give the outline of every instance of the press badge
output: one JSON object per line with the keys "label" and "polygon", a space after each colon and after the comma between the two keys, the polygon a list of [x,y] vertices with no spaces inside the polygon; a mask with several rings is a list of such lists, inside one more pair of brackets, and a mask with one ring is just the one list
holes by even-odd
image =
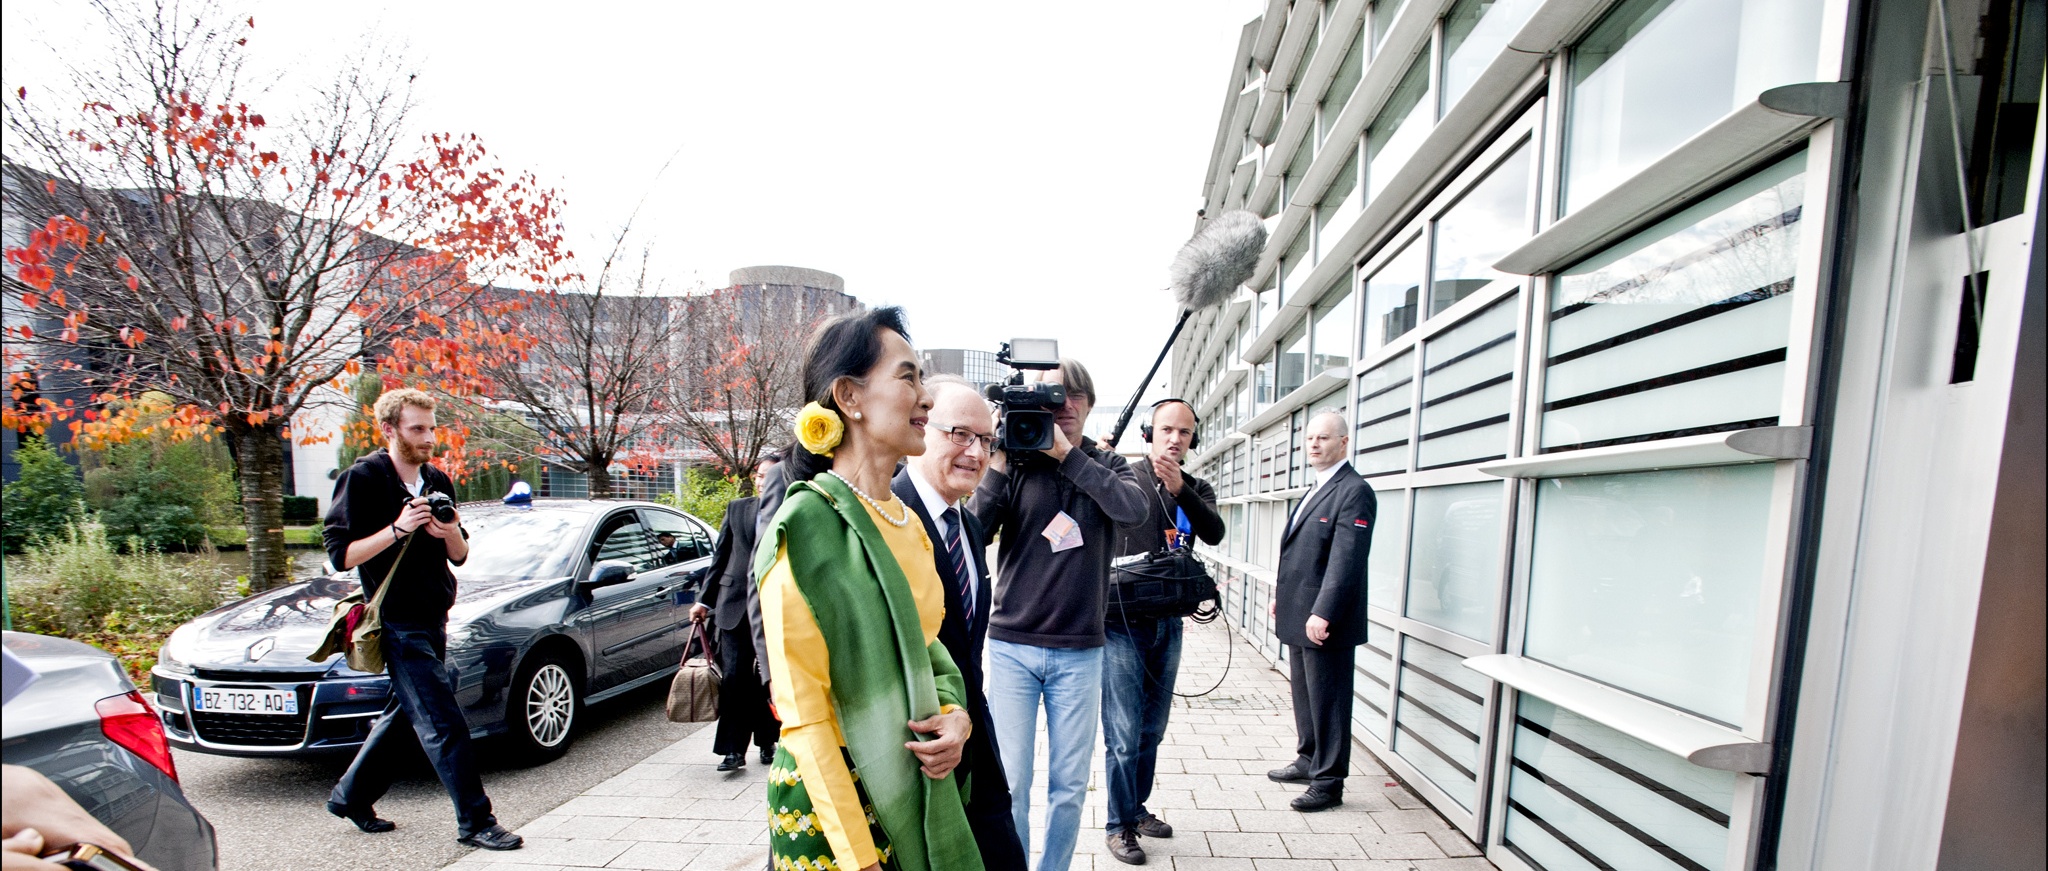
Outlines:
{"label": "press badge", "polygon": [[1048,524],[1041,534],[1049,543],[1052,551],[1056,553],[1081,547],[1083,543],[1083,538],[1078,525],[1066,512],[1062,511]]}

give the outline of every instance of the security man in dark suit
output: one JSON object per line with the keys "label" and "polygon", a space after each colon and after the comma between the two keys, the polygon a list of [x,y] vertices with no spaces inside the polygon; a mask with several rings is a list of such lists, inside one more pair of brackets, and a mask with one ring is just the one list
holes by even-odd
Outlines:
{"label": "security man in dark suit", "polygon": [[1366,640],[1366,599],[1367,565],[1376,513],[1376,495],[1349,463],[1348,422],[1333,410],[1312,417],[1305,434],[1305,451],[1316,472],[1316,484],[1293,511],[1282,540],[1273,608],[1275,633],[1287,649],[1297,734],[1297,758],[1287,766],[1268,772],[1272,781],[1309,783],[1308,789],[1290,803],[1297,811],[1318,811],[1342,804],[1343,782],[1349,768],[1355,648]]}
{"label": "security man in dark suit", "polygon": [[922,519],[945,592],[945,614],[938,636],[958,667],[966,684],[968,712],[974,725],[960,767],[972,791],[965,808],[986,869],[1026,871],[1026,854],[1015,829],[1012,802],[984,692],[984,647],[992,603],[991,580],[986,560],[987,539],[977,519],[960,504],[979,485],[994,444],[994,422],[987,404],[969,382],[943,374],[924,380],[933,403],[925,430],[926,452],[910,460],[894,477],[891,490]]}
{"label": "security man in dark suit", "polygon": [[[744,766],[749,739],[758,747],[762,764],[771,763],[781,727],[771,710],[766,689],[756,665],[753,622],[749,609],[750,572],[757,530],[758,497],[750,496],[729,502],[721,527],[712,564],[703,590],[690,615],[694,621],[714,616],[721,681],[719,715],[712,752],[723,756],[718,771],[732,771]],[[779,461],[779,455],[771,454],[758,463],[752,475],[757,491],[768,471]]]}

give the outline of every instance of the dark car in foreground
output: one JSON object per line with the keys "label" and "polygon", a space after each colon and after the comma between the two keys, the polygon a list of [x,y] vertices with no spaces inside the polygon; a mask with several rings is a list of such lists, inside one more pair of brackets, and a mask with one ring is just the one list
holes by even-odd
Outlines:
{"label": "dark car in foreground", "polygon": [[160,869],[216,869],[217,851],[214,828],[184,797],[158,717],[110,653],[73,640],[9,631],[2,634],[5,648],[38,673],[37,680],[4,706],[0,761],[33,769],[53,781],[98,820],[130,843],[139,858]]}
{"label": "dark car in foreground", "polygon": [[[584,706],[666,678],[677,669],[696,588],[712,560],[714,532],[699,519],[659,504],[589,499],[536,499],[523,504],[473,503],[462,506],[463,522],[471,537],[469,561],[455,569],[459,591],[449,619],[447,663],[472,736],[507,735],[517,752],[538,762],[566,751]],[[363,742],[390,695],[389,678],[352,671],[338,654],[321,663],[306,660],[320,644],[337,600],[361,587],[352,570],[295,583],[232,603],[181,626],[168,638],[153,674],[153,688],[170,742],[186,749],[227,755],[282,756],[353,750]],[[676,537],[672,548],[656,540],[664,531]]]}

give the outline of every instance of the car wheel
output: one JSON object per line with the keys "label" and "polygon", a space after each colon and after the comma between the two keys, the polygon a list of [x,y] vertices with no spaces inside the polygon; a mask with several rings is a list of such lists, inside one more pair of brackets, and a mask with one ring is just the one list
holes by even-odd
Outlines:
{"label": "car wheel", "polygon": [[507,715],[509,731],[521,755],[538,762],[552,760],[565,752],[572,738],[582,703],[579,688],[567,660],[557,654],[545,653],[529,659],[521,668],[509,694]]}

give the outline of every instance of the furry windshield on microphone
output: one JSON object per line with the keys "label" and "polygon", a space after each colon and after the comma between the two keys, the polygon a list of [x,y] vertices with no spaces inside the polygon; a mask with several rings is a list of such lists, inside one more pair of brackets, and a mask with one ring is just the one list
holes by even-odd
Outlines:
{"label": "furry windshield on microphone", "polygon": [[1267,241],[1267,232],[1261,219],[1250,211],[1239,209],[1217,216],[1182,247],[1170,267],[1170,284],[1180,306],[1187,311],[1195,311],[1226,301],[1238,287],[1250,278]]}

